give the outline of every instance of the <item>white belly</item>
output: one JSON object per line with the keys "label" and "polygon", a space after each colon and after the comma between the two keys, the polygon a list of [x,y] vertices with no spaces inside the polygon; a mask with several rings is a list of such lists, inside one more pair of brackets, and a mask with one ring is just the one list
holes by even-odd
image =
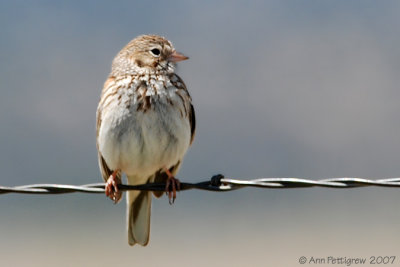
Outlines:
{"label": "white belly", "polygon": [[129,108],[110,105],[105,114],[103,113],[101,126],[99,132],[99,149],[109,168],[113,170],[120,169],[129,176],[149,176],[153,174],[161,168],[170,168],[182,159],[188,148],[190,143],[191,133],[189,120],[181,113],[180,108],[182,108],[181,100],[178,96],[174,95],[170,98],[174,104],[173,106],[169,105],[165,96],[161,96],[159,105],[155,105],[145,112],[137,111],[137,105],[133,105]]}

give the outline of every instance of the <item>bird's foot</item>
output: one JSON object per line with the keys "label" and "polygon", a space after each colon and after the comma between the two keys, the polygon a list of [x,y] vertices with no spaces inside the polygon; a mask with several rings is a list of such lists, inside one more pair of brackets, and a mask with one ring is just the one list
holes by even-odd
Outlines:
{"label": "bird's foot", "polygon": [[118,188],[118,184],[122,183],[121,182],[120,178],[117,177],[119,170],[117,170],[113,172],[108,179],[105,186],[105,192],[106,196],[113,200],[116,205],[119,201],[120,201],[122,197],[122,193]]}
{"label": "bird's foot", "polygon": [[169,204],[172,205],[174,202],[176,198],[176,193],[177,189],[179,192],[180,188],[180,181],[173,176],[171,172],[167,169],[165,169],[165,171],[168,176],[167,180],[166,181],[165,191],[167,195],[169,200]]}

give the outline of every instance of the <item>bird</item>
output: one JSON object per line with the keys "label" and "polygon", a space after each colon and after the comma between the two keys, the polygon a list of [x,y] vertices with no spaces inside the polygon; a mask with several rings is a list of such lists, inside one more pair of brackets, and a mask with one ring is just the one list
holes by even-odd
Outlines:
{"label": "bird", "polygon": [[[96,141],[99,166],[102,178],[105,182],[105,194],[117,204],[120,200],[123,193],[118,188],[123,174],[125,174],[129,185],[145,184],[154,182],[165,183],[165,190],[170,204],[175,201],[176,193],[180,188],[180,181],[174,177],[181,166],[184,156],[194,140],[196,126],[195,113],[191,97],[183,80],[175,73],[176,63],[189,59],[185,55],[176,51],[172,43],[164,37],[157,35],[140,35],[129,42],[113,59],[110,73],[104,84],[96,114]],[[138,244],[145,246],[149,243],[152,193],[157,197],[162,196],[164,192],[131,190],[127,192],[127,220],[128,242],[131,246]]]}

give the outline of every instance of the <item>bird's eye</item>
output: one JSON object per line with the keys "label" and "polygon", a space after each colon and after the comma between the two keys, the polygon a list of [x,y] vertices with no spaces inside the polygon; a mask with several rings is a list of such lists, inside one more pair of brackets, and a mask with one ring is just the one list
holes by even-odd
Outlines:
{"label": "bird's eye", "polygon": [[150,50],[151,54],[156,57],[159,57],[160,55],[160,50],[156,48],[152,48],[154,49]]}

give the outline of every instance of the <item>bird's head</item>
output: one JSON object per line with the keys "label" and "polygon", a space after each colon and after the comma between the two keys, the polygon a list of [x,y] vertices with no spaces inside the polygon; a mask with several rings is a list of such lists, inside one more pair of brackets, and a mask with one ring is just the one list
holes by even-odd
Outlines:
{"label": "bird's head", "polygon": [[146,73],[150,74],[155,73],[170,73],[174,71],[174,63],[188,59],[188,58],[175,50],[171,42],[161,36],[155,35],[141,35],[129,42],[117,55],[113,60],[112,69],[112,74],[115,76],[130,74],[141,74]]}

